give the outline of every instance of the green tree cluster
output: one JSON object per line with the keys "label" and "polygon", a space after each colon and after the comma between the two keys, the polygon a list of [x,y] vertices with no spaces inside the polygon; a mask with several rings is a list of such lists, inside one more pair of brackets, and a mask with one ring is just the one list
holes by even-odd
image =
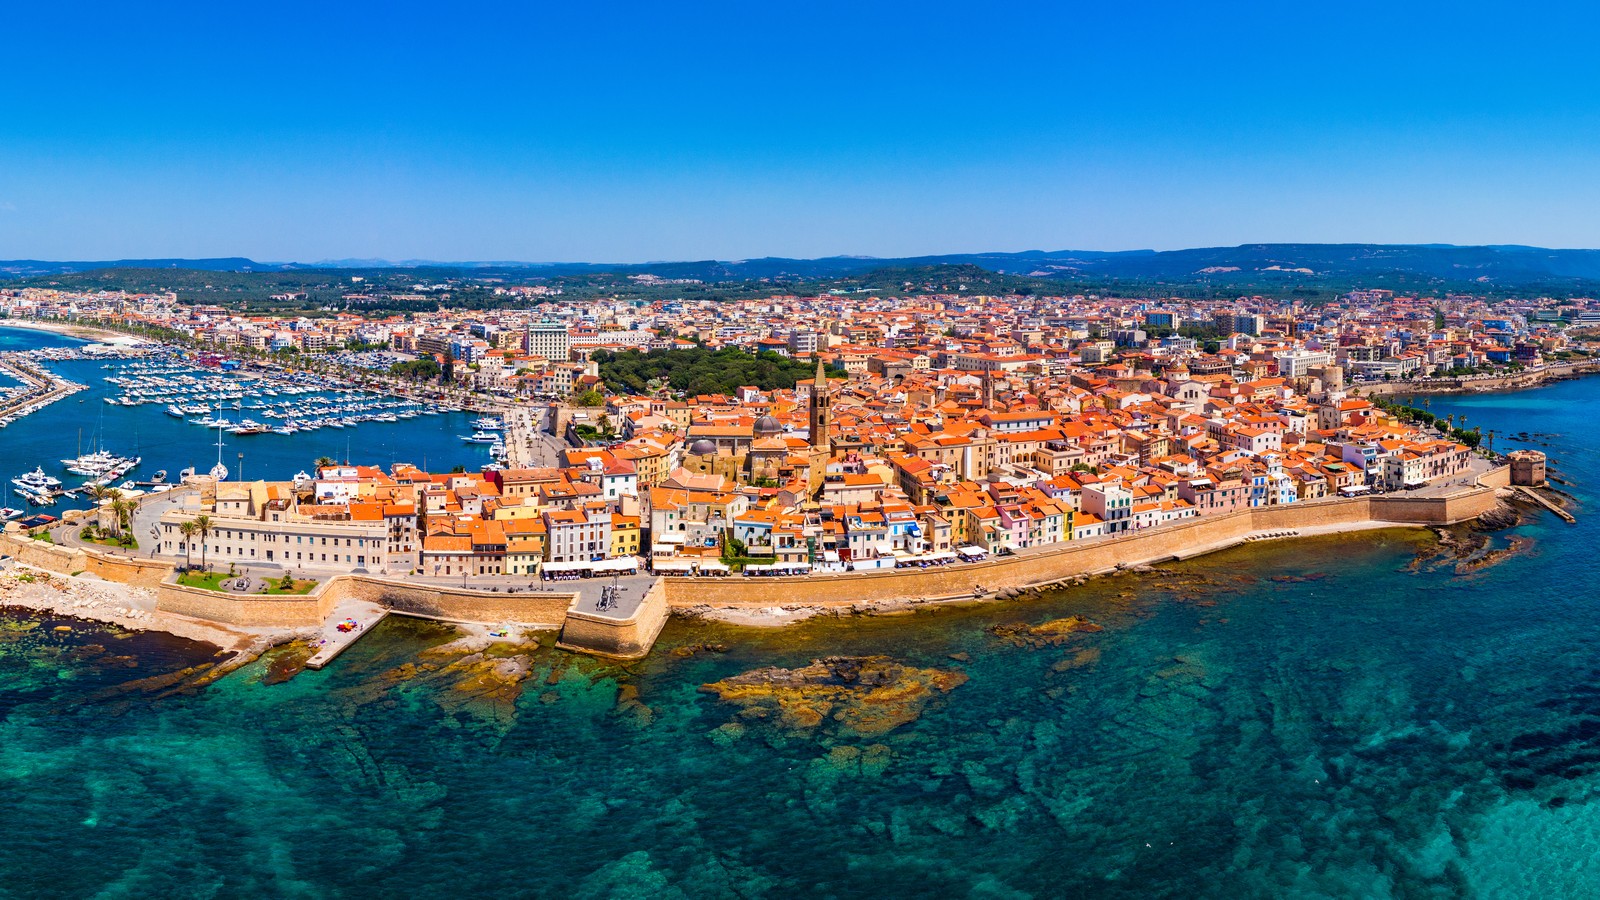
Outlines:
{"label": "green tree cluster", "polygon": [[435,359],[430,356],[425,356],[415,360],[406,362],[398,362],[391,365],[389,372],[393,376],[421,381],[437,379],[441,374],[443,370]]}
{"label": "green tree cluster", "polygon": [[[763,390],[792,389],[798,382],[814,376],[814,363],[788,358],[769,350],[753,355],[737,348],[717,349],[689,348],[647,352],[629,351],[618,353],[598,350],[592,358],[599,363],[601,379],[615,390],[631,393],[642,393],[651,390],[651,382],[658,380],[674,390],[690,394],[728,394],[740,386],[751,385]],[[828,377],[844,377],[843,370],[831,369]]]}

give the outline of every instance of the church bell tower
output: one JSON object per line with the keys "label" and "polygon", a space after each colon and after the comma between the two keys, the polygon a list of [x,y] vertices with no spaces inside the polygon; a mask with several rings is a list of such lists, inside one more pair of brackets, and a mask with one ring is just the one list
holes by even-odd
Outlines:
{"label": "church bell tower", "polygon": [[811,390],[809,413],[809,438],[812,449],[826,452],[830,450],[830,444],[828,435],[831,425],[831,402],[823,363],[819,355],[813,386]]}

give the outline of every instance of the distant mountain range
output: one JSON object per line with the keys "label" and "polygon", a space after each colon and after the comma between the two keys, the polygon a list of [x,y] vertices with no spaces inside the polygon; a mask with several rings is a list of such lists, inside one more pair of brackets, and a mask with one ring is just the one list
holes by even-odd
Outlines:
{"label": "distant mountain range", "polygon": [[281,272],[358,269],[554,277],[609,273],[720,282],[768,280],[791,281],[849,277],[882,269],[966,265],[1008,275],[1072,281],[1104,280],[1175,284],[1260,282],[1264,285],[1338,281],[1360,282],[1378,286],[1388,282],[1412,285],[1480,285],[1487,290],[1535,286],[1572,287],[1600,281],[1600,250],[1552,249],[1512,245],[1491,246],[1347,244],[1253,244],[1234,247],[1155,251],[1043,251],[950,254],[903,258],[840,256],[815,259],[772,258],[612,264],[350,259],[297,263],[259,262],[245,258],[66,261],[18,260],[0,261],[0,278],[36,278],[106,269],[180,269],[226,272]]}

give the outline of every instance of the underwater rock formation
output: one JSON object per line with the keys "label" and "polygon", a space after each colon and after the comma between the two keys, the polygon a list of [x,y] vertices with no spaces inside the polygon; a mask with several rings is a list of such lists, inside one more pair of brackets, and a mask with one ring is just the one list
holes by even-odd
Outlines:
{"label": "underwater rock formation", "polygon": [[741,717],[748,720],[770,720],[783,727],[804,732],[830,723],[861,735],[881,734],[916,720],[930,700],[963,684],[968,679],[964,672],[907,666],[884,656],[827,657],[795,669],[767,667],[701,686],[702,691],[741,708]]}
{"label": "underwater rock formation", "polygon": [[989,629],[990,633],[1007,641],[1015,646],[1039,648],[1061,644],[1071,639],[1074,634],[1101,632],[1104,628],[1082,616],[1075,615],[1047,621],[1038,625],[1031,626],[1025,623],[1007,623],[993,626]]}

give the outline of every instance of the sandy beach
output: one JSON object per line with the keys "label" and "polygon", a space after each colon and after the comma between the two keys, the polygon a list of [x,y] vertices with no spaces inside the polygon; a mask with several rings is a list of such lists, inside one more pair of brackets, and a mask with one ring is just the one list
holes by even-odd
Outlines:
{"label": "sandy beach", "polygon": [[144,339],[138,338],[118,332],[86,325],[50,322],[28,319],[6,318],[0,320],[0,327],[10,327],[52,332],[90,341],[119,344],[143,343]]}

